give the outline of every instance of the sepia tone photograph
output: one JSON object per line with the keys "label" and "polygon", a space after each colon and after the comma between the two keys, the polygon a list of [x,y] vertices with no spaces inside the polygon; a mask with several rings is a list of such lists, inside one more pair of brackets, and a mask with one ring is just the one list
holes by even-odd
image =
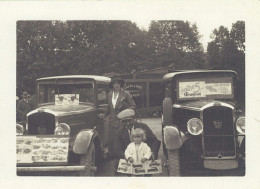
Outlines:
{"label": "sepia tone photograph", "polygon": [[258,73],[260,56],[258,52],[260,41],[258,14],[260,9],[258,0],[246,1],[205,1],[160,2],[94,1],[71,2],[27,1],[0,1],[0,15],[2,19],[0,34],[0,53],[2,65],[0,73],[2,107],[0,133],[1,154],[0,159],[0,186],[4,188],[68,188],[77,187],[100,188],[165,188],[172,187],[187,188],[198,186],[202,188],[246,188],[258,188],[260,181],[257,175],[260,168],[257,144],[260,136],[259,105],[260,77]]}
{"label": "sepia tone photograph", "polygon": [[64,20],[35,21],[17,20],[16,25],[17,54],[16,61],[16,100],[17,104],[16,115],[16,163],[18,176],[141,176],[149,177],[181,176],[245,176],[245,25],[245,21],[236,21],[214,26],[211,30],[207,42],[201,40],[204,33],[199,23],[183,20],[152,20],[145,25],[137,21],[125,20]]}

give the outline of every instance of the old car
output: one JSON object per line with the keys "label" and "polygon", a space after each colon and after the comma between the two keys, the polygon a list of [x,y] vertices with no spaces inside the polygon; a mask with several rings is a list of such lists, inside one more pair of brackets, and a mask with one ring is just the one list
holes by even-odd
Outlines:
{"label": "old car", "polygon": [[219,70],[194,70],[192,71],[178,71],[166,74],[163,78],[163,82],[165,89],[165,98],[163,102],[163,114],[162,119],[163,131],[163,149],[168,161],[168,166],[169,174],[173,176],[186,175],[236,175],[245,175],[245,117],[237,101],[237,95],[236,91],[237,85],[237,73],[233,71]]}
{"label": "old car", "polygon": [[77,174],[81,176],[93,176],[97,168],[97,163],[102,160],[101,148],[103,124],[102,117],[107,107],[106,101],[107,101],[108,84],[110,83],[111,79],[107,77],[88,75],[73,75],[69,76],[63,76],[49,77],[37,79],[37,93],[38,107],[27,114],[26,128],[19,124],[16,124],[17,152],[17,175],[42,175],[55,173],[55,175],[69,172]]}

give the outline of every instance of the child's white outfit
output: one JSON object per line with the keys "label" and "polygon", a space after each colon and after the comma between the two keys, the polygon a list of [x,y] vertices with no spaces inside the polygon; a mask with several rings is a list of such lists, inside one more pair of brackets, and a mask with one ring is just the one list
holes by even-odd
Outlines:
{"label": "child's white outfit", "polygon": [[151,155],[151,150],[150,148],[146,143],[142,142],[141,141],[140,145],[137,145],[133,142],[128,145],[126,150],[125,151],[125,158],[128,159],[131,157],[134,159],[134,162],[141,162],[142,157],[143,158],[145,158],[149,159]]}

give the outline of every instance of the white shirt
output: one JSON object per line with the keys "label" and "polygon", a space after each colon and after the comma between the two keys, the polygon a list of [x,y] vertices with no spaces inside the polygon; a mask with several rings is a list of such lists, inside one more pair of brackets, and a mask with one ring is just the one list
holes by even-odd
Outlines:
{"label": "white shirt", "polygon": [[119,94],[119,92],[115,97],[114,92],[113,90],[112,97],[112,103],[114,110],[115,108],[115,107]]}

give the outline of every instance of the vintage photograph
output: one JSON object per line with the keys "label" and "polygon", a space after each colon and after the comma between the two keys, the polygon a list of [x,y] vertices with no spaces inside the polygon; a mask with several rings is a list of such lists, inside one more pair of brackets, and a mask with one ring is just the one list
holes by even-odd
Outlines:
{"label": "vintage photograph", "polygon": [[189,176],[200,177],[210,177],[231,176],[242,177],[246,176],[245,107],[245,20],[235,20],[228,23],[224,20],[218,24],[175,19],[149,20],[79,20],[16,20],[16,172],[19,177],[32,176],[68,176],[73,177],[84,176],[107,177],[185,177]]}

